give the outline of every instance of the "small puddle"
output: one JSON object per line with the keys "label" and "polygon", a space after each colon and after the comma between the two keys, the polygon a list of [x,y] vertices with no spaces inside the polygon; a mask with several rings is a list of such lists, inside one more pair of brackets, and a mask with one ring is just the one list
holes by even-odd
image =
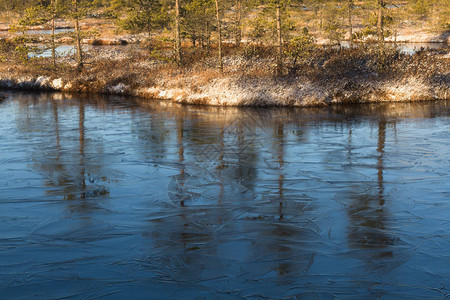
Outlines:
{"label": "small puddle", "polygon": [[408,43],[404,44],[400,44],[400,46],[398,46],[397,50],[404,54],[412,55],[423,49],[423,50],[432,49],[438,50],[447,47],[447,45],[443,43]]}
{"label": "small puddle", "polygon": [[[50,29],[44,29],[42,30],[29,30],[25,31],[25,34],[34,35],[50,35],[52,34],[52,30]],[[74,32],[74,29],[72,28],[62,28],[58,29],[55,29],[55,34],[66,33],[70,32]]]}
{"label": "small puddle", "polygon": [[[73,55],[76,51],[76,50],[75,46],[71,45],[60,45],[54,48],[57,56],[59,57],[63,57]],[[42,45],[37,45],[39,49],[41,49],[42,52],[35,53],[31,53],[30,52],[29,57],[41,57],[45,58],[52,57],[52,49],[49,49],[49,48]],[[82,49],[87,49],[84,45]]]}

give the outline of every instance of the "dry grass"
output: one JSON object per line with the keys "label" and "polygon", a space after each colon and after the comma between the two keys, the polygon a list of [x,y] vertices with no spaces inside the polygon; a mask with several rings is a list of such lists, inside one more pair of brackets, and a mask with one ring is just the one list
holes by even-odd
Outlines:
{"label": "dry grass", "polygon": [[224,62],[224,72],[220,73],[217,69],[216,49],[207,50],[199,48],[185,51],[183,68],[170,61],[171,52],[162,45],[164,50],[160,54],[165,59],[155,59],[154,54],[138,48],[126,48],[119,53],[95,52],[88,53],[84,69],[80,72],[75,72],[75,62],[73,58],[66,58],[59,61],[58,70],[51,70],[49,58],[38,59],[28,64],[21,63],[13,57],[6,63],[0,64],[0,85],[5,86],[6,79],[14,79],[15,83],[9,86],[56,89],[66,91],[118,94],[170,99],[180,102],[194,104],[231,105],[287,105],[292,106],[321,105],[346,102],[405,101],[433,99],[450,97],[450,62],[437,52],[428,51],[411,56],[401,54],[389,48],[381,50],[375,47],[342,50],[318,47],[311,56],[303,59],[300,64],[297,73],[288,75],[288,60],[285,64],[285,76],[274,77],[275,60],[270,56],[247,57],[240,50],[230,46],[226,48]]}

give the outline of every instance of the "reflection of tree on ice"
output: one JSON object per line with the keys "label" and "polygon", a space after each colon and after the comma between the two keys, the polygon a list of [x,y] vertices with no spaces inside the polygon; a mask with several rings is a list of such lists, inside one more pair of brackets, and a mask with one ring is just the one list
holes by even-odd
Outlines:
{"label": "reflection of tree on ice", "polygon": [[176,204],[180,202],[183,206],[185,201],[192,201],[194,204],[196,200],[202,196],[202,188],[197,184],[193,184],[196,182],[191,175],[186,173],[173,176],[172,177],[168,185],[168,196],[171,201]]}
{"label": "reflection of tree on ice", "polygon": [[[208,143],[198,154],[194,163],[186,164],[184,154],[184,144],[183,140],[184,136],[184,124],[182,120],[177,122],[178,161],[180,168],[180,173],[171,177],[168,186],[168,195],[170,203],[183,206],[186,201],[194,201],[198,202],[199,198],[213,200],[218,198],[221,203],[225,194],[225,188],[227,187],[228,193],[236,193],[240,195],[248,190],[241,183],[246,179],[241,176],[234,183],[235,175],[232,173],[235,168],[234,164],[244,156],[247,156],[254,143],[255,130],[247,121],[254,123],[253,118],[249,117],[239,122],[235,121],[230,125],[221,128],[216,141]],[[248,135],[244,136],[244,129],[248,130]],[[186,169],[190,170],[188,175]],[[237,136],[234,132],[238,132]]]}
{"label": "reflection of tree on ice", "polygon": [[169,200],[173,204],[177,205],[179,201],[179,204],[184,207],[185,201],[190,201],[194,202],[196,200],[202,195],[202,191],[198,184],[192,184],[192,180],[189,180],[193,177],[185,171],[186,167],[184,163],[185,160],[184,155],[184,146],[183,142],[184,134],[184,121],[181,119],[177,121],[177,132],[178,154],[178,162],[182,167],[180,170],[180,174],[171,177],[168,186],[168,194]]}

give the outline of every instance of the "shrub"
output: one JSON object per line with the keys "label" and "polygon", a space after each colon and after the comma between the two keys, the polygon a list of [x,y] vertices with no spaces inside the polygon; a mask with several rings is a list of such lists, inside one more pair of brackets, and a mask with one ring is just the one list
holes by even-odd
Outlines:
{"label": "shrub", "polygon": [[290,69],[289,73],[294,74],[298,71],[298,63],[303,59],[304,59],[310,55],[314,48],[314,44],[315,40],[313,36],[309,32],[307,28],[305,27],[302,32],[302,34],[293,38],[286,44],[284,48],[284,52],[287,57],[291,61],[290,65]]}
{"label": "shrub", "polygon": [[241,55],[246,59],[262,58],[270,56],[273,52],[271,47],[250,43],[251,44],[247,44],[242,48],[241,53]]}

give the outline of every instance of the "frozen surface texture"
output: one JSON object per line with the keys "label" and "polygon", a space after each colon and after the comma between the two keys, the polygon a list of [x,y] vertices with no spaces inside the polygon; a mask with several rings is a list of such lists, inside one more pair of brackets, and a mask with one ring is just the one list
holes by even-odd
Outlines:
{"label": "frozen surface texture", "polygon": [[15,299],[94,298],[131,299],[264,299],[269,298],[298,299],[444,299],[450,295],[450,126],[448,101],[345,106],[322,108],[261,109],[181,106],[172,102],[154,102],[117,98],[93,98],[51,94],[9,93],[0,106],[0,298]]}

